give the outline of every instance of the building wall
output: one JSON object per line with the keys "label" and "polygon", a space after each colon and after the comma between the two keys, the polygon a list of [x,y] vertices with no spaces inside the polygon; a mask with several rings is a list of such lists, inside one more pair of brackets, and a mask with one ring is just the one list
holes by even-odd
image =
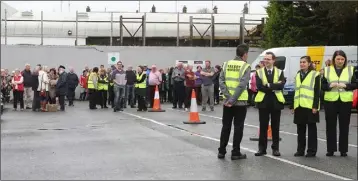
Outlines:
{"label": "building wall", "polygon": [[[76,47],[72,46],[38,46],[16,45],[1,45],[1,66],[11,69],[18,68],[22,68],[27,63],[34,65],[40,63],[44,65],[52,66],[56,67],[60,65],[69,66],[74,66],[79,71],[84,68],[85,64],[91,67],[102,64],[107,65],[107,52],[120,52],[120,60],[126,65],[130,64],[134,66],[146,64],[156,64],[160,67],[167,67],[174,66],[176,60],[211,60],[215,64],[221,65],[225,61],[232,59],[235,55],[235,48],[218,47],[213,48],[207,47],[140,47],[98,46],[80,46]],[[250,63],[264,50],[256,48],[251,48],[249,54],[249,58],[248,62]]]}
{"label": "building wall", "polygon": [[[40,45],[41,43],[41,37],[24,37],[18,36],[20,37],[7,37],[7,45],[27,44],[36,45]],[[75,42],[76,38],[52,38],[44,37],[43,40],[43,44],[46,45],[75,45]],[[86,39],[84,38],[78,38],[78,45],[86,45]],[[1,44],[5,44],[5,37],[1,36]]]}

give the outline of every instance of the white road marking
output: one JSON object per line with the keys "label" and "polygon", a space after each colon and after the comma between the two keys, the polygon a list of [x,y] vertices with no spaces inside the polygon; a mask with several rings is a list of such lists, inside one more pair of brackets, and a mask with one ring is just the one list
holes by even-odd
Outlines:
{"label": "white road marking", "polygon": [[[200,113],[199,114],[199,115],[212,118],[222,120],[222,118],[220,117],[213,116]],[[284,131],[280,131],[280,133],[281,133],[289,135],[298,136],[298,134]],[[257,128],[258,130],[259,126],[248,124],[245,123],[244,125],[248,127]],[[348,144],[348,146],[356,148],[358,148],[358,146],[353,144]],[[318,140],[323,142],[327,142],[327,140],[320,138],[318,138]],[[169,109],[169,110],[181,112],[185,112],[186,111],[177,110],[173,109]],[[339,143],[338,141],[337,144]],[[307,135],[306,137],[308,137]]]}
{"label": "white road marking", "polygon": [[[345,180],[353,180],[353,179],[341,176],[328,172],[311,167],[304,165],[291,161],[281,158],[276,157],[269,155],[265,155],[266,157],[279,161],[296,166],[304,169],[322,174],[328,176],[338,179]],[[126,112],[122,112],[125,114],[144,120],[149,121],[156,124],[174,129],[178,131],[180,131],[192,134],[192,135],[207,139],[218,142],[220,142],[220,140],[218,139],[203,135],[198,134],[191,132],[175,128],[158,121],[148,118],[136,115],[131,113]],[[242,149],[252,153],[256,153],[256,151],[249,148],[243,147],[239,147]],[[232,146],[232,143],[229,143],[230,146]]]}

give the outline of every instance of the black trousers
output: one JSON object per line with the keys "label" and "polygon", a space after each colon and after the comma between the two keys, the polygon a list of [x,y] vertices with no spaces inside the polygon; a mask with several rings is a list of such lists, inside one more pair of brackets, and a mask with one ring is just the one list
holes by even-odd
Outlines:
{"label": "black trousers", "polygon": [[185,104],[185,108],[190,108],[191,104],[191,98],[192,90],[196,90],[195,89],[194,87],[185,87],[185,91],[186,89],[185,94],[186,96],[184,104]]}
{"label": "black trousers", "polygon": [[168,94],[168,102],[171,102],[172,104],[173,100],[173,86],[171,85],[169,85]]}
{"label": "black trousers", "polygon": [[75,88],[68,88],[67,96],[68,102],[69,100],[69,105],[73,105],[73,102],[75,98]]}
{"label": "black trousers", "polygon": [[89,93],[88,100],[89,98],[89,108],[91,109],[95,109],[96,107],[97,101],[98,103],[97,98],[97,94],[98,94],[96,90],[94,89],[88,89]]}
{"label": "black trousers", "polygon": [[104,108],[102,107],[107,107],[107,92],[109,91],[105,90],[100,90],[99,92],[98,90],[99,97],[98,97],[100,104],[101,107]]}
{"label": "black trousers", "polygon": [[114,100],[114,92],[113,88],[114,86],[109,85],[108,88],[108,104],[113,106],[112,107],[113,109],[114,102],[113,104]]}
{"label": "black trousers", "polygon": [[59,95],[58,98],[59,98],[60,110],[64,111],[65,109],[65,95]]}
{"label": "black trousers", "polygon": [[279,134],[280,124],[281,110],[277,110],[269,108],[260,108],[259,111],[260,130],[259,137],[259,150],[266,151],[267,147],[267,132],[270,120],[271,120],[272,136],[272,143],[273,141],[271,148],[274,150],[279,150]]}
{"label": "black trousers", "polygon": [[240,145],[243,137],[244,123],[246,117],[247,109],[245,106],[235,106],[229,107],[223,106],[223,113],[222,124],[223,124],[221,132],[220,142],[220,146],[218,150],[221,153],[226,154],[226,147],[228,144],[229,139],[232,125],[233,120],[234,122],[234,129],[233,142],[233,146],[232,155],[239,155],[240,153]]}
{"label": "black trousers", "polygon": [[20,108],[23,109],[24,109],[24,102],[23,97],[24,91],[13,90],[13,106],[16,110],[17,109],[17,105],[19,101],[20,103]]}
{"label": "black trousers", "polygon": [[311,153],[316,154],[317,150],[318,141],[317,140],[317,127],[316,123],[312,123],[308,124],[297,124],[297,133],[298,135],[297,140],[298,144],[297,148],[297,152],[304,153],[306,149],[306,130],[308,126],[308,136],[307,153]]}
{"label": "black trousers", "polygon": [[140,95],[137,95],[138,105],[138,110],[142,111],[142,110],[146,111],[147,110],[146,101],[145,97]]}
{"label": "black trousers", "polygon": [[167,102],[167,91],[163,90],[161,91],[160,92],[160,102],[162,103]]}
{"label": "black trousers", "polygon": [[220,100],[219,89],[219,85],[214,85],[214,103],[215,103],[219,104]]}
{"label": "black trousers", "polygon": [[174,95],[173,106],[175,107],[179,106],[179,108],[182,108],[184,102],[185,96],[185,90],[184,81],[180,81],[182,82],[174,82],[174,88],[173,86],[174,90],[173,95]]}
{"label": "black trousers", "polygon": [[33,97],[32,110],[35,111],[38,109],[40,109],[40,100],[39,91],[35,91],[37,90],[33,91],[34,95]]}
{"label": "black trousers", "polygon": [[203,104],[202,103],[202,97],[201,90],[201,86],[197,87],[195,87],[196,97],[198,106],[199,105]]}
{"label": "black trousers", "polygon": [[349,152],[348,151],[348,146],[349,128],[352,105],[352,102],[348,102],[346,103],[339,100],[335,102],[325,102],[325,107],[324,105],[325,110],[326,126],[327,148],[327,152],[333,152],[337,151],[337,118],[338,116],[339,128],[339,151],[343,153]]}

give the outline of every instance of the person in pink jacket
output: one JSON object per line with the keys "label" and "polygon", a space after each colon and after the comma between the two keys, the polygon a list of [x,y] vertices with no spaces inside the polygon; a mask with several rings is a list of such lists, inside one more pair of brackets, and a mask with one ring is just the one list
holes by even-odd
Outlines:
{"label": "person in pink jacket", "polygon": [[23,77],[20,72],[20,70],[16,69],[15,72],[14,77],[12,79],[11,83],[13,87],[13,95],[14,99],[13,104],[15,112],[17,109],[17,105],[19,101],[20,103],[20,110],[23,111],[24,109],[24,102],[23,98],[24,90]]}

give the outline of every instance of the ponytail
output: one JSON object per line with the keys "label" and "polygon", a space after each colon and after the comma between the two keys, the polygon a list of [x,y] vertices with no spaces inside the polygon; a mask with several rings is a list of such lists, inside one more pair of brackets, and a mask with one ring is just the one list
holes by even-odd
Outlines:
{"label": "ponytail", "polygon": [[306,61],[310,64],[308,68],[308,70],[311,70],[309,71],[314,70],[315,70],[313,66],[313,64],[310,56],[303,56],[299,59],[306,59]]}

